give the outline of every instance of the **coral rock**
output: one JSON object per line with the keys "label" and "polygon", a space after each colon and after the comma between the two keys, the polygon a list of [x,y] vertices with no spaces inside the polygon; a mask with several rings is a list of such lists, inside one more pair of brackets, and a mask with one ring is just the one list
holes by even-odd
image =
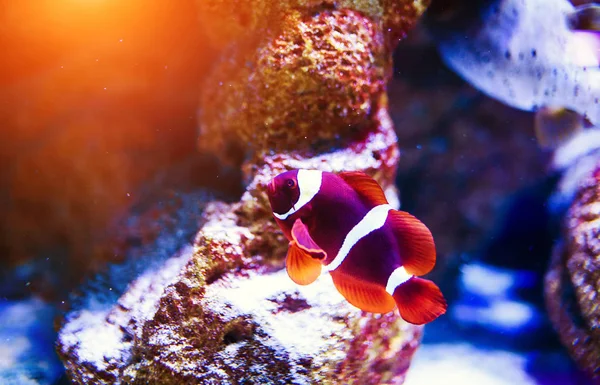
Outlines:
{"label": "coral rock", "polygon": [[[192,248],[185,248],[178,254],[145,270],[114,301],[89,301],[69,313],[59,336],[59,350],[71,378],[79,383],[241,384],[402,384],[412,356],[420,341],[422,327],[406,324],[395,311],[384,315],[366,314],[349,304],[336,290],[329,276],[320,277],[314,284],[302,288],[294,284],[282,268],[287,243],[275,223],[263,189],[266,182],[280,171],[295,168],[311,168],[329,171],[362,170],[379,181],[392,205],[399,207],[394,181],[399,155],[397,140],[388,112],[385,88],[391,69],[392,40],[401,37],[423,11],[427,1],[328,1],[260,2],[255,6],[212,0],[199,4],[211,38],[216,45],[233,38],[202,93],[200,146],[219,154],[223,160],[240,164],[247,189],[240,202],[230,205],[214,202],[206,206],[204,221]],[[94,297],[105,295],[103,285],[92,285]],[[228,31],[231,21],[241,23]]]}
{"label": "coral rock", "polygon": [[[550,269],[546,277],[546,300],[552,321],[559,333],[562,341],[578,364],[596,379],[600,381],[600,308],[599,304],[600,286],[600,212],[598,208],[600,204],[600,164],[596,164],[596,170],[581,181],[565,220],[565,237],[564,244],[560,244],[556,247]],[[569,300],[568,294],[574,292],[574,299]]]}
{"label": "coral rock", "polygon": [[[389,43],[388,33],[396,34],[395,41],[413,24],[424,10],[427,2],[388,1],[340,2],[336,5],[327,2],[307,1],[303,8],[290,6],[284,2],[278,12],[257,7],[254,14],[242,6],[234,19],[244,17],[251,26],[248,34],[231,45],[214,71],[202,94],[202,108],[199,115],[200,132],[199,147],[218,153],[223,159],[239,163],[259,150],[307,150],[322,151],[341,145],[377,126],[376,113],[384,101],[385,85],[391,73],[391,54],[395,44]],[[255,18],[260,12],[277,17],[273,24],[278,26],[267,30],[256,27],[261,34],[260,40],[253,34],[256,23]],[[208,10],[217,7],[204,4]]]}
{"label": "coral rock", "polygon": [[348,384],[401,384],[413,353],[418,345],[422,328],[405,323],[394,313],[383,315],[366,315],[346,302],[337,292],[328,276],[323,276],[313,285],[302,287],[293,284],[284,271],[270,272],[252,266],[255,259],[247,257],[247,245],[254,237],[247,229],[236,225],[233,206],[214,203],[207,208],[207,222],[198,235],[194,248],[185,248],[179,255],[169,259],[161,266],[150,269],[133,282],[113,306],[102,310],[90,306],[70,314],[59,336],[59,350],[66,364],[69,376],[78,383],[106,384],[111,383],[214,384],[258,383],[281,384],[341,383]]}

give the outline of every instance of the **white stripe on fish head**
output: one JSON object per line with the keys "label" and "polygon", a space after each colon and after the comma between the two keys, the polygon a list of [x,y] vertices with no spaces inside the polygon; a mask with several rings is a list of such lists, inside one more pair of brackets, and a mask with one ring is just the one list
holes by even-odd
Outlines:
{"label": "white stripe on fish head", "polygon": [[283,214],[273,213],[275,217],[281,220],[285,220],[288,217],[296,212],[312,200],[320,190],[322,179],[322,171],[318,170],[308,170],[300,169],[297,174],[297,178],[299,191],[299,197],[297,202],[291,207],[289,211]]}

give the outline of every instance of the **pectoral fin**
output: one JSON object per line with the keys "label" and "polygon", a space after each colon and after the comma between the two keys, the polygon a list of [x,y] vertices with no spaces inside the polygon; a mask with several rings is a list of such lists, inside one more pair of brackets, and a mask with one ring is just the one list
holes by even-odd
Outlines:
{"label": "pectoral fin", "polygon": [[322,267],[320,260],[314,258],[294,242],[292,241],[289,245],[288,253],[286,259],[286,269],[288,274],[292,281],[299,285],[307,285],[315,281],[320,275]]}
{"label": "pectoral fin", "polygon": [[286,260],[286,269],[291,279],[296,283],[300,285],[307,285],[313,282],[319,277],[322,267],[321,261],[327,257],[326,252],[319,247],[310,235],[306,226],[300,219],[296,219],[291,231],[292,239],[289,244],[289,248]]}
{"label": "pectoral fin", "polygon": [[304,252],[308,254],[313,258],[322,260],[327,257],[327,253],[317,245],[310,235],[308,229],[304,223],[300,219],[296,219],[292,228],[291,232],[293,240]]}

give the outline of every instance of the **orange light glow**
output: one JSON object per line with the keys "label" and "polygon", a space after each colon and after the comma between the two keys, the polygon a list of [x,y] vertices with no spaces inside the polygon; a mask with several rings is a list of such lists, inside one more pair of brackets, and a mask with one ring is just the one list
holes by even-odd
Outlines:
{"label": "orange light glow", "polygon": [[98,0],[0,1],[0,45],[5,54],[0,65],[0,111],[1,125],[0,158],[6,166],[0,172],[0,195],[9,197],[0,203],[3,214],[0,223],[0,255],[13,259],[34,255],[57,244],[64,245],[79,258],[77,263],[85,265],[85,257],[94,247],[95,239],[101,238],[109,223],[133,201],[126,196],[161,171],[195,153],[195,117],[201,79],[210,61],[198,21],[194,1]]}

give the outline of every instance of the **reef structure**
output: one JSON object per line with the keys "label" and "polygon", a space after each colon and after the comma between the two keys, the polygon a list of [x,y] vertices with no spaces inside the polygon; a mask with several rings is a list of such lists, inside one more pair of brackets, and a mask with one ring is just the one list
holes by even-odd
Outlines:
{"label": "reef structure", "polygon": [[[392,52],[399,38],[404,35],[425,9],[429,1],[385,0],[355,1],[263,1],[256,5],[246,5],[214,0],[200,2],[203,23],[218,33],[229,26],[231,19],[242,22],[245,32],[228,32],[239,37],[229,44],[201,94],[202,106],[199,116],[200,133],[199,144],[201,148],[217,152],[226,160],[239,162],[250,158],[261,159],[266,151],[303,151],[304,156],[330,150],[334,146],[342,146],[378,126],[378,108],[386,108],[386,84],[392,72]],[[222,40],[216,39],[215,43],[223,44]]]}
{"label": "reef structure", "polygon": [[596,157],[596,166],[579,180],[572,203],[564,220],[564,239],[555,248],[545,282],[545,297],[551,320],[558,332],[562,342],[578,365],[583,369],[596,381],[600,381],[600,309],[598,297],[600,293],[600,214],[600,163]]}
{"label": "reef structure", "polygon": [[394,130],[387,108],[386,84],[391,74],[391,54],[399,38],[403,37],[428,5],[428,1],[384,0],[356,1],[288,1],[230,2],[213,0],[198,2],[202,22],[214,44],[225,48],[201,94],[199,147],[219,155],[223,162],[241,167],[245,191],[238,203],[208,202],[192,246],[183,247],[171,257],[152,264],[109,301],[102,297],[107,285],[95,284],[66,316],[59,334],[58,349],[71,379],[78,383],[247,384],[403,384],[411,358],[419,344],[423,328],[405,323],[396,312],[383,315],[366,314],[348,304],[335,289],[328,275],[305,287],[294,285],[282,269],[287,243],[274,222],[264,190],[266,182],[281,171],[302,167],[329,171],[362,170],[375,178],[382,186],[391,205],[399,206],[394,180],[400,155]]}

